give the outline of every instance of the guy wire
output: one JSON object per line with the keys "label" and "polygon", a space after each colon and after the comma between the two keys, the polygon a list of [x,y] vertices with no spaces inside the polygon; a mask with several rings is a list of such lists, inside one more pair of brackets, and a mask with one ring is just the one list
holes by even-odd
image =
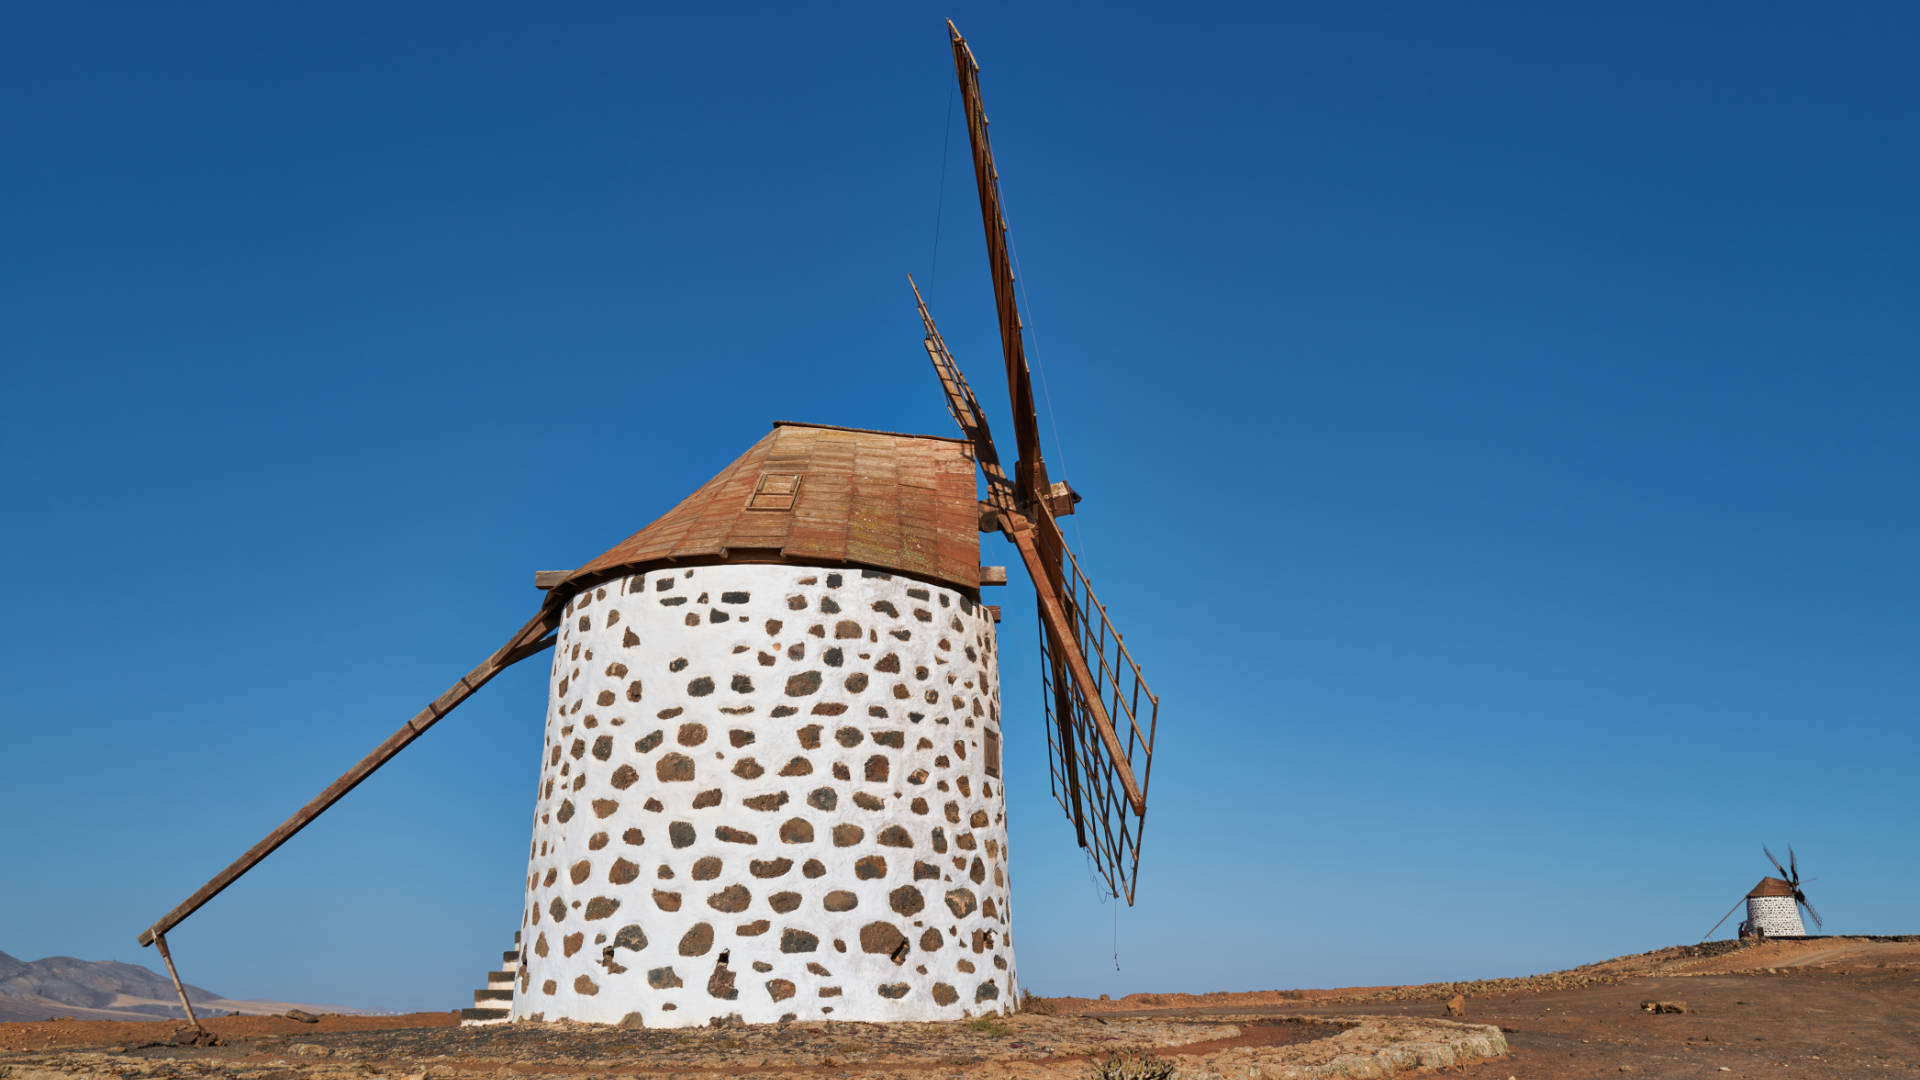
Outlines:
{"label": "guy wire", "polygon": [[936,211],[936,219],[933,239],[931,263],[927,291],[927,296],[931,299],[937,279],[937,259],[944,204],[944,188],[948,170],[948,163],[951,140],[950,135],[954,86],[950,85],[946,116],[945,128],[943,132],[943,151]]}

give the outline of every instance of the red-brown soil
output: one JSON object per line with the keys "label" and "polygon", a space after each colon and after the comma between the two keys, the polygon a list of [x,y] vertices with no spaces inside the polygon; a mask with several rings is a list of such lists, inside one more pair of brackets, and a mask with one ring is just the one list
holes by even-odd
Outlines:
{"label": "red-brown soil", "polygon": [[[58,1019],[41,1022],[0,1023],[0,1051],[48,1048],[120,1046],[165,1040],[185,1023],[178,1019],[152,1022],[96,1021]],[[397,1015],[322,1015],[312,1024],[277,1016],[240,1015],[206,1018],[202,1024],[226,1042],[259,1035],[293,1035],[353,1031],[371,1031],[458,1026],[457,1012],[434,1012]]]}
{"label": "red-brown soil", "polygon": [[[326,1016],[313,1025],[276,1017],[218,1017],[207,1022],[225,1045],[199,1048],[166,1044],[178,1023],[75,1022],[0,1024],[0,1077],[105,1075],[342,1080],[371,1073],[451,1078],[500,1073],[556,1078],[587,1075],[900,1076],[923,1080],[981,1074],[1044,1080],[1086,1077],[1091,1057],[1128,1047],[1147,1047],[1195,1077],[1254,1059],[1273,1069],[1311,1059],[1316,1047],[1374,1030],[1386,1045],[1439,1030],[1395,1025],[1434,1023],[1456,992],[1466,997],[1466,1024],[1500,1026],[1510,1054],[1447,1069],[1470,1078],[1764,1077],[1768,1080],[1920,1076],[1920,941],[1828,939],[1736,948],[1726,945],[1668,949],[1552,974],[1468,983],[1239,994],[1133,995],[1119,1000],[1051,999],[1006,1022],[939,1025],[816,1025],[667,1032],[556,1024],[460,1030],[451,1012],[382,1017]],[[1640,1007],[1651,1000],[1685,1002],[1686,1013],[1657,1015]],[[1314,1021],[1379,1016],[1363,1029]]]}
{"label": "red-brown soil", "polygon": [[[1920,939],[1876,940],[1839,938],[1671,948],[1545,975],[1471,983],[1238,994],[1134,995],[1112,1001],[1055,999],[1062,1009],[1112,1017],[1166,1014],[1213,1017],[1287,1009],[1305,1017],[1354,1014],[1442,1016],[1447,998],[1459,992],[1468,998],[1465,1021],[1499,1025],[1508,1041],[1509,1056],[1449,1071],[1480,1080],[1510,1077],[1579,1080],[1602,1077],[1762,1077],[1771,1080],[1849,1080],[1864,1076],[1920,1076]],[[1684,1014],[1651,1013],[1641,1007],[1645,1001],[1684,1001]]]}

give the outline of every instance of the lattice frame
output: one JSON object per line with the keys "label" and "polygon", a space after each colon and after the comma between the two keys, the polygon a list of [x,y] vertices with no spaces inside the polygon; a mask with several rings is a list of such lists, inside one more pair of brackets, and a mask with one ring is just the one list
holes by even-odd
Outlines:
{"label": "lattice frame", "polygon": [[[1053,794],[1070,821],[1075,821],[1075,789],[1082,809],[1083,840],[1113,894],[1134,903],[1144,814],[1135,814],[1085,700],[1050,647],[1043,618],[1040,630],[1042,687],[1050,761],[1050,783]],[[1066,574],[1061,599],[1097,686],[1143,796],[1148,791],[1159,701],[1141,677],[1141,672],[1070,551],[1064,551]],[[1063,728],[1055,705],[1063,688],[1072,714]],[[1074,754],[1070,766],[1061,740],[1068,740]]]}

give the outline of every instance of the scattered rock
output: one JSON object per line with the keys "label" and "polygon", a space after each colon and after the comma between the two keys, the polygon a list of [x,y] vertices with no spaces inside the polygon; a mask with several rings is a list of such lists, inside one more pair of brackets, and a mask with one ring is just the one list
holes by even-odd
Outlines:
{"label": "scattered rock", "polygon": [[1466,1013],[1466,998],[1462,995],[1457,994],[1449,998],[1445,1007],[1446,1015],[1450,1017],[1464,1017]]}
{"label": "scattered rock", "polygon": [[293,1009],[284,1014],[286,1018],[305,1023],[318,1023],[319,1017],[315,1015],[299,1009]]}

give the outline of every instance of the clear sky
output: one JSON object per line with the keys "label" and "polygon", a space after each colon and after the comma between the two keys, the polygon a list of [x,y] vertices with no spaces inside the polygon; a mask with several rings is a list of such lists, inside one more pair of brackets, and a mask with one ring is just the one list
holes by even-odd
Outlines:
{"label": "clear sky", "polygon": [[[949,342],[1005,429],[990,288],[942,19],[954,17],[977,51],[1035,336],[1053,469],[1086,495],[1069,535],[1164,702],[1138,907],[1103,904],[1047,791],[1031,595],[1015,568],[1002,627],[1015,930],[1022,983],[1043,995],[1363,984],[1526,973],[1694,940],[1793,843],[1830,931],[1918,931],[1920,510],[1916,10],[1912,5],[1192,5],[696,9],[702,5],[16,5],[0,30],[0,556],[12,600],[0,661],[6,776],[0,799],[0,950],[158,963],[134,936],[437,694],[535,610],[534,570],[575,567],[659,515],[782,419],[950,433],[904,277],[919,275]],[[171,937],[186,978],[228,994],[412,1009],[461,1006],[516,929],[542,724],[544,664],[514,669]],[[984,560],[1018,563],[992,536]]]}

